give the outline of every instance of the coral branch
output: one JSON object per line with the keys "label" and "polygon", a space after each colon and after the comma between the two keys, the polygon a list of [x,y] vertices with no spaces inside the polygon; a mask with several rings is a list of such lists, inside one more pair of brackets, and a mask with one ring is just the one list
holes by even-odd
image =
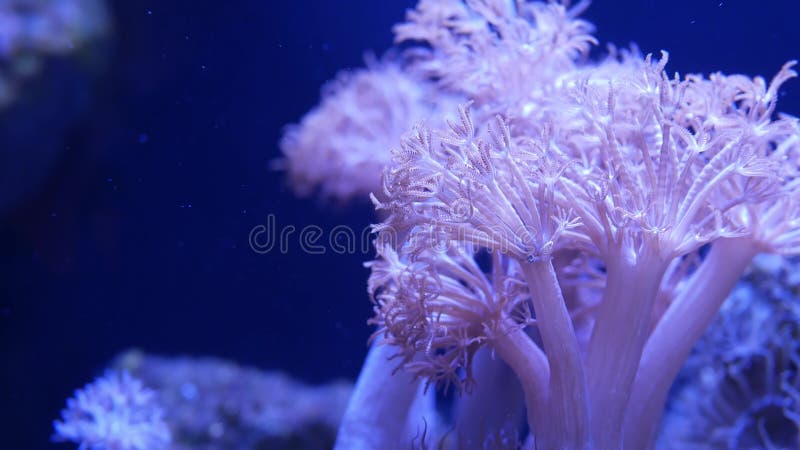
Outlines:
{"label": "coral branch", "polygon": [[646,345],[637,375],[637,380],[631,399],[626,422],[625,448],[643,448],[654,439],[669,389],[692,348],[714,318],[725,300],[757,252],[757,247],[747,238],[721,239],[714,243],[706,259],[690,279],[656,326]]}
{"label": "coral branch", "polygon": [[528,283],[537,319],[538,330],[542,338],[550,369],[549,427],[537,436],[537,442],[547,448],[551,446],[564,446],[568,448],[585,448],[590,440],[587,387],[577,340],[571,319],[568,312],[551,262],[549,261],[522,265],[523,272]]}
{"label": "coral branch", "polygon": [[523,389],[527,411],[528,422],[533,433],[538,436],[547,434],[549,425],[548,405],[549,397],[549,369],[545,355],[519,326],[506,322],[492,343],[493,347],[497,353],[512,369],[520,380]]}
{"label": "coral branch", "polygon": [[359,450],[400,448],[403,438],[409,411],[418,391],[419,383],[410,375],[404,372],[395,370],[396,365],[388,359],[396,352],[389,346],[382,344],[377,338],[369,352],[363,366],[339,430],[335,446],[335,450]]}
{"label": "coral branch", "polygon": [[645,251],[634,261],[623,255],[609,261],[607,283],[588,349],[586,365],[591,401],[591,410],[593,437],[606,448],[619,448],[621,444],[624,415],[630,399],[636,373],[649,328],[649,320],[661,279],[667,266],[650,252]]}

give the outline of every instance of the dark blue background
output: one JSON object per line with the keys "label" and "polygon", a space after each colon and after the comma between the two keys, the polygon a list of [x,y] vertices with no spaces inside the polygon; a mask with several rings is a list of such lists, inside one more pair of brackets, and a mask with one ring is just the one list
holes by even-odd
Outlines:
{"label": "dark blue background", "polygon": [[[360,230],[372,219],[369,203],[346,207],[293,198],[281,174],[269,170],[284,124],[296,121],[317,102],[320,85],[341,69],[361,65],[365,50],[384,51],[391,43],[390,27],[414,1],[349,0],[345,2],[201,1],[113,1],[115,32],[99,77],[77,88],[68,101],[72,114],[28,115],[18,127],[38,139],[10,139],[0,145],[21,152],[42,151],[45,146],[57,146],[60,152],[44,184],[0,220],[0,449],[48,449],[51,424],[73,389],[92,379],[118,351],[134,346],[161,354],[216,355],[267,369],[282,369],[312,383],[336,377],[355,377],[366,348],[370,308],[365,292],[366,271],[360,264],[371,255],[304,256],[295,245],[288,254],[257,255],[248,248],[248,232],[274,212],[278,225],[318,225],[327,230],[341,223]],[[644,52],[671,51],[669,70],[684,73],[718,70],[772,76],[786,60],[800,57],[796,2],[711,1],[649,1],[596,2],[584,16],[597,25],[599,40],[624,45],[636,41]],[[788,83],[779,109],[800,115],[800,80]]]}

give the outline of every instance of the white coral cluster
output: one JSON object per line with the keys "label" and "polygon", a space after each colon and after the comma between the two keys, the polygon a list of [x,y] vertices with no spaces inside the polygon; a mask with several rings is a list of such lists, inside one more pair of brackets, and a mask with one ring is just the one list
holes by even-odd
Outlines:
{"label": "white coral cluster", "polygon": [[76,391],[75,396],[67,401],[67,408],[63,410],[61,420],[54,422],[55,433],[54,440],[78,442],[80,450],[168,450],[171,440],[171,434],[164,418],[164,413],[158,402],[156,394],[126,372],[110,371],[82,389]]}
{"label": "white coral cluster", "polygon": [[443,106],[453,104],[448,98],[437,96],[431,83],[405,72],[399,64],[391,61],[381,62],[372,61],[366,69],[345,71],[323,88],[321,104],[306,115],[299,124],[288,127],[280,145],[285,158],[280,164],[287,170],[293,188],[298,195],[318,194],[327,199],[346,201],[359,196],[364,198],[379,186],[382,169],[389,160],[391,148],[400,143],[400,137],[415,123],[431,116]]}

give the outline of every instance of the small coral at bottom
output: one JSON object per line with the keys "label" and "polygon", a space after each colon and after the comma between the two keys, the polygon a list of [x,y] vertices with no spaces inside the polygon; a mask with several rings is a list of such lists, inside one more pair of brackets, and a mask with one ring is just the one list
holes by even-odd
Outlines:
{"label": "small coral at bottom", "polygon": [[54,422],[55,434],[53,439],[57,441],[72,441],[78,443],[80,450],[157,450],[169,448],[171,440],[171,434],[164,420],[164,412],[158,404],[155,392],[145,387],[140,380],[134,378],[127,372],[108,371],[105,375],[77,391],[74,396],[67,401],[67,408],[62,411],[62,420]]}
{"label": "small coral at bottom", "polygon": [[310,386],[280,372],[260,370],[217,358],[207,357],[166,357],[130,350],[116,357],[111,367],[127,370],[157,394],[160,404],[164,408],[172,436],[171,450],[281,450],[285,449],[326,450],[332,448],[336,432],[352,389],[351,383],[336,381],[323,385]]}

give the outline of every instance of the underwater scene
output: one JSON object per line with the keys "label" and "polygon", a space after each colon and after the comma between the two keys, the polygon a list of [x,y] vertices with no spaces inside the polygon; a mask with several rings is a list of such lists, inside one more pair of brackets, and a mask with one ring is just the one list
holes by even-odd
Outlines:
{"label": "underwater scene", "polygon": [[0,450],[284,450],[504,449],[633,450],[800,449],[800,65],[800,4],[794,1],[660,0],[370,0],[287,2],[264,1],[0,0]]}

